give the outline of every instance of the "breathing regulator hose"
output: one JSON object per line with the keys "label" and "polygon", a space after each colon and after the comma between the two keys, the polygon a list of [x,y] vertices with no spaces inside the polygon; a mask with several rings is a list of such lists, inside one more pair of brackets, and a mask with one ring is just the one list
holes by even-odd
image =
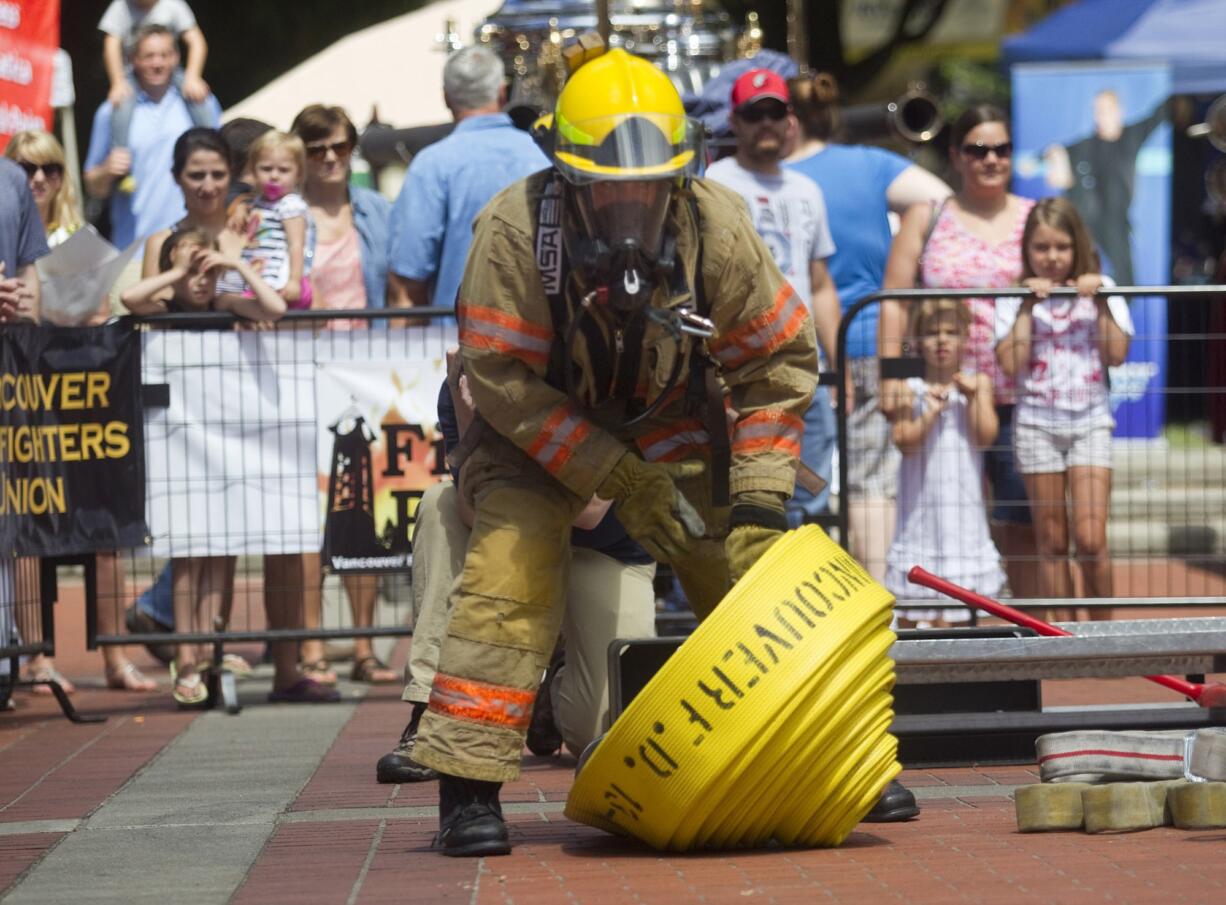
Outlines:
{"label": "breathing regulator hose", "polygon": [[840,845],[878,800],[887,783],[900,772],[896,740],[890,733],[894,665],[887,653],[895,638],[890,626],[894,598],[815,525],[788,532],[768,550],[642,690],[582,762],[564,812],[570,819],[618,834],[634,836],[661,850],[750,848],[774,841],[788,846],[825,847]]}

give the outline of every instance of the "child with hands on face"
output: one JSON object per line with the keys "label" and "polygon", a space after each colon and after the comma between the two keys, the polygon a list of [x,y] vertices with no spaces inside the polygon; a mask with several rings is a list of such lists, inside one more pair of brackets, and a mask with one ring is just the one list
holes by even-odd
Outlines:
{"label": "child with hands on face", "polygon": [[[263,134],[252,143],[248,151],[248,163],[253,181],[253,194],[248,205],[237,205],[230,226],[248,239],[242,255],[268,285],[278,292],[292,310],[310,308],[313,294],[309,274],[309,264],[314,255],[315,232],[307,204],[297,190],[305,172],[305,145],[298,136],[273,130]],[[221,282],[221,291],[247,293],[249,289],[237,273],[226,273]]]}
{"label": "child with hands on face", "polygon": [[[159,261],[159,273],[138,282],[122,293],[121,301],[131,312],[144,315],[167,312],[178,313],[222,311],[255,321],[275,321],[285,313],[286,303],[260,276],[253,266],[241,258],[222,253],[214,239],[203,229],[191,227],[173,232],[162,245]],[[236,272],[250,289],[250,294],[223,293],[218,288],[219,276],[226,271]],[[168,288],[172,294],[168,301],[159,300]]]}
{"label": "child with hands on face", "polygon": [[[1068,557],[1072,533],[1089,596],[1112,597],[1113,587],[1106,537],[1111,480],[1111,436],[1114,426],[1109,404],[1106,368],[1124,362],[1134,328],[1127,303],[1121,296],[1107,297],[1100,290],[1115,284],[1097,272],[1098,264],[1089,233],[1075,206],[1063,197],[1051,197],[1038,202],[1028,217],[1023,235],[1023,284],[1033,296],[1000,300],[997,309],[997,357],[1003,371],[1017,378],[1020,390],[1015,413],[1015,455],[1030,498],[1040,559],[1038,576],[1040,596],[1055,599],[1073,597],[1073,581]],[[1051,297],[1053,287],[1076,286],[1077,297]],[[1072,504],[1071,533],[1068,503]]]}
{"label": "child with hands on face", "polygon": [[[1005,581],[999,554],[991,539],[984,499],[983,450],[995,440],[999,428],[990,375],[962,370],[971,321],[967,305],[954,299],[928,299],[919,304],[914,313],[910,335],[917,338],[925,369],[924,377],[907,381],[914,401],[909,410],[899,412],[893,425],[893,441],[903,455],[899,473],[897,528],[887,559],[886,587],[899,598],[936,597],[936,593],[907,582],[906,573],[917,564],[947,579],[989,596],[999,593]],[[929,611],[905,610],[899,613],[899,625],[929,627],[970,620],[965,610]]]}

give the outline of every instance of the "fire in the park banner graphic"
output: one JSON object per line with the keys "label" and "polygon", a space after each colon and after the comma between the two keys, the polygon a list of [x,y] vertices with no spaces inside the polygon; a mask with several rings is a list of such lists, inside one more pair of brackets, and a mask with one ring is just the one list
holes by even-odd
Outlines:
{"label": "fire in the park banner graphic", "polygon": [[0,332],[0,548],[5,555],[47,556],[110,550],[141,545],[146,542],[144,441],[140,389],[140,337],[132,327],[118,324],[85,329],[13,325]]}
{"label": "fire in the park banner graphic", "polygon": [[407,570],[411,564],[411,533],[417,505],[426,488],[447,474],[441,433],[437,424],[437,399],[446,375],[445,359],[441,356],[412,361],[324,362],[319,365],[316,382],[318,483],[323,517],[323,565],[335,572],[374,572]]}

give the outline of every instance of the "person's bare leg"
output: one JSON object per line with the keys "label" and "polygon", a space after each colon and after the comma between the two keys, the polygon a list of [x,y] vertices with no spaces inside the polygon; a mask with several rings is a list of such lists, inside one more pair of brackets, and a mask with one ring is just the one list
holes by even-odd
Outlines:
{"label": "person's bare leg", "polygon": [[876,581],[884,582],[886,567],[886,557],[893,540],[896,522],[896,505],[893,499],[879,497],[851,500],[849,511],[849,526],[851,537],[851,552]]}
{"label": "person's bare leg", "polygon": [[[302,595],[301,610],[301,626],[308,629],[319,629],[322,624],[322,575],[319,554],[305,554],[300,557],[291,557],[301,563],[301,568],[295,567],[300,574],[290,578],[292,588],[298,588],[300,581],[306,581],[301,590]],[[336,673],[328,667],[323,640],[310,639],[301,641],[298,651],[303,673],[318,681],[330,684],[336,683]]]}
{"label": "person's bare leg", "polygon": [[[376,575],[366,574],[343,575],[343,584],[348,598],[355,627],[367,628],[373,625],[378,593],[378,579]],[[401,678],[396,671],[378,663],[371,638],[355,637],[353,641],[354,678],[381,684],[395,683]]]}
{"label": "person's bare leg", "polygon": [[[1069,530],[1067,514],[1067,480],[1064,472],[1023,475],[1032,512],[1038,556],[1038,591],[1040,597],[1051,600],[1067,600],[1073,597],[1073,586],[1069,560]],[[1060,618],[1060,612],[1053,609],[1047,614],[1049,619]]]}
{"label": "person's bare leg", "polygon": [[[176,631],[186,633],[199,632],[202,628],[198,599],[201,589],[201,580],[204,560],[196,557],[186,558],[172,558],[172,589]],[[176,680],[176,692],[184,696],[192,695],[192,676],[199,676],[198,645],[182,643],[176,646],[176,655],[172,667]]]}
{"label": "person's bare leg", "polygon": [[[125,579],[121,558],[116,550],[96,553],[97,627],[100,635],[116,635],[121,633],[122,615],[127,603]],[[143,675],[130,660],[124,647],[119,645],[109,645],[101,648],[104,664],[104,675],[108,686],[129,691],[149,692],[157,690],[157,683]]]}
{"label": "person's bare leg", "polygon": [[[1086,597],[1108,598],[1113,596],[1112,566],[1107,544],[1107,521],[1109,514],[1112,469],[1092,466],[1076,466],[1069,469],[1069,483],[1072,501],[1073,527],[1077,555],[1085,582]],[[1089,616],[1094,619],[1111,619],[1111,611],[1103,608],[1092,608]]]}
{"label": "person's bare leg", "polygon": [[[319,559],[317,554],[282,554],[264,556],[264,594],[267,624],[270,629],[290,629],[302,627],[303,582],[318,586]],[[298,663],[298,644],[292,640],[271,643],[274,674],[273,691],[282,691],[291,687],[303,678]],[[304,572],[309,572],[310,578],[304,577]]]}
{"label": "person's bare leg", "polygon": [[991,526],[992,539],[1001,555],[1008,579],[1010,591],[1014,599],[1035,598],[1040,596],[1037,565],[1038,559],[1034,527],[1029,524],[1000,521],[992,521]]}
{"label": "person's bare leg", "polygon": [[[18,557],[14,571],[18,604],[15,609],[15,620],[22,639],[33,640],[42,638],[41,619],[41,565],[39,557]],[[57,673],[53,657],[42,654],[36,654],[29,658],[22,673],[23,678],[57,677],[62,690],[70,694],[75,692],[75,685]],[[53,692],[45,684],[32,687],[32,693],[49,695]]]}

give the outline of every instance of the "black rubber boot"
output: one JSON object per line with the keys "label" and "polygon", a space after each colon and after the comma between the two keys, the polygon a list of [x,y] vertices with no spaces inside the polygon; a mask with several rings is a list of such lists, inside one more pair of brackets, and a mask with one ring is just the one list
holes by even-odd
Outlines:
{"label": "black rubber boot", "polygon": [[913,793],[895,779],[889,783],[878,802],[865,818],[863,822],[878,823],[906,821],[918,816],[920,810]]}
{"label": "black rubber boot", "polygon": [[440,802],[440,829],[434,843],[446,856],[471,857],[509,854],[511,850],[507,825],[503,818],[498,796],[502,783],[475,780],[439,774]]}
{"label": "black rubber boot", "polygon": [[395,748],[389,753],[380,758],[377,765],[377,782],[385,784],[398,784],[431,781],[437,779],[439,774],[431,768],[418,764],[410,758],[416,742],[419,722],[427,706],[421,703],[414,703],[411,718]]}
{"label": "black rubber boot", "polygon": [[555,676],[565,665],[562,650],[557,650],[552,658],[536,697],[530,724],[526,737],[526,745],[533,754],[540,756],[551,756],[562,748],[563,740],[552,709],[551,687]]}

